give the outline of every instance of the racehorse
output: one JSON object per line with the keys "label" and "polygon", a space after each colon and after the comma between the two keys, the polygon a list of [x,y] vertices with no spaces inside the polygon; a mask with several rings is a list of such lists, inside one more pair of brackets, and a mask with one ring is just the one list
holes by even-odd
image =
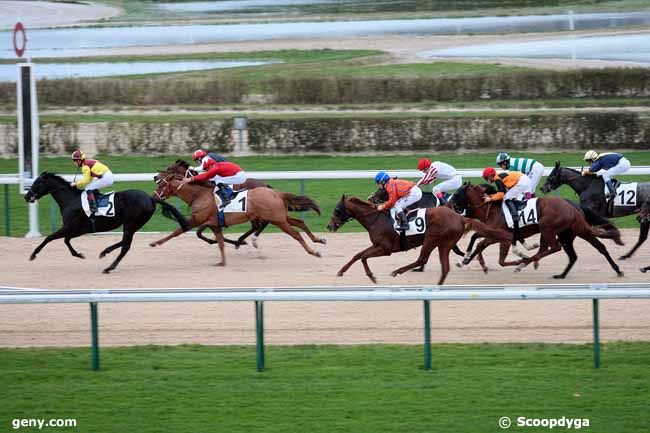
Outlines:
{"label": "racehorse", "polygon": [[34,182],[25,196],[25,200],[32,203],[50,193],[59,206],[64,226],[45,238],[41,244],[31,253],[30,260],[34,260],[43,247],[53,240],[63,238],[66,245],[73,256],[79,258],[85,258],[82,254],[76,251],[70,243],[70,239],[95,231],[102,232],[113,230],[123,225],[123,235],[122,240],[108,247],[99,254],[101,259],[114,250],[121,247],[120,253],[110,266],[102,271],[108,273],[115,269],[130,248],[135,232],[148,222],[153,215],[158,204],[162,207],[163,215],[176,221],[184,230],[188,230],[188,224],[184,217],[172,206],[159,199],[148,196],[145,192],[138,190],[128,190],[115,193],[114,201],[115,207],[115,217],[94,217],[94,223],[86,216],[81,204],[81,191],[73,187],[63,178],[51,173],[43,172]]}
{"label": "racehorse", "polygon": [[[302,228],[314,243],[326,244],[326,239],[315,237],[302,220],[288,216],[288,210],[306,211],[311,210],[320,215],[320,207],[309,197],[296,195],[264,187],[260,187],[249,191],[241,212],[226,212],[223,216],[223,226],[229,226],[241,224],[248,221],[267,221],[276,226],[299,242],[309,255],[320,257],[320,253],[310,248],[299,233],[292,226]],[[221,261],[217,266],[225,266],[225,258],[224,241],[212,184],[208,182],[197,182],[180,185],[184,177],[175,173],[168,173],[160,172],[156,178],[158,184],[155,194],[163,200],[171,196],[177,196],[191,207],[192,214],[188,222],[189,227],[209,228],[213,231],[221,253]],[[186,230],[177,229],[169,235],[157,241],[150,243],[152,247],[158,246],[181,234]]]}
{"label": "racehorse", "polygon": [[[224,242],[232,244],[238,249],[242,245],[246,245],[246,239],[253,233],[252,244],[257,249],[257,239],[263,230],[268,226],[268,222],[263,222],[251,221],[251,229],[242,235],[235,241],[233,241],[224,237]],[[166,173],[177,173],[182,176],[186,177],[191,172],[197,174],[193,170],[189,170],[189,165],[185,160],[178,159],[166,169]],[[271,188],[271,186],[260,180],[251,178],[247,178],[245,183],[233,185],[233,190],[236,191],[247,189],[252,189],[260,187],[266,187]],[[197,231],[197,236],[211,245],[218,242],[202,235],[203,230]]]}
{"label": "racehorse", "polygon": [[400,235],[394,230],[392,218],[388,212],[378,211],[374,205],[354,197],[348,198],[343,195],[334,210],[328,225],[329,232],[335,232],[344,224],[351,219],[356,219],[368,232],[373,245],[358,253],[338,271],[337,276],[342,276],[354,262],[361,260],[367,275],[374,284],[376,280],[367,263],[367,258],[390,255],[395,252],[405,251],[423,245],[419,256],[416,261],[393,271],[391,275],[396,276],[416,267],[426,264],[432,251],[438,247],[442,271],[437,285],[443,284],[449,271],[449,252],[467,230],[472,229],[484,236],[497,241],[510,240],[510,234],[501,230],[490,228],[479,222],[465,218],[447,207],[427,208],[425,213],[426,223],[426,229],[424,233],[406,237],[404,249],[400,240]]}
{"label": "racehorse", "polygon": [[[546,197],[537,199],[538,224],[528,225],[520,228],[521,238],[526,238],[541,232],[539,251],[534,256],[515,261],[505,261],[511,244],[501,241],[500,248],[499,265],[504,266],[517,266],[517,272],[530,263],[563,249],[569,257],[569,263],[563,272],[552,277],[558,279],[564,279],[577,260],[577,255],[573,246],[574,238],[578,236],[587,241],[605,257],[618,276],[623,276],[623,273],[610,256],[606,248],[596,237],[612,239],[618,244],[622,244],[619,231],[605,219],[597,215],[588,208],[581,209],[567,200],[557,197]],[[455,192],[450,201],[457,211],[465,210],[470,217],[476,218],[492,227],[507,230],[507,224],[499,202],[496,206],[491,202],[484,202],[483,198],[486,193],[495,191],[486,190],[484,186],[466,183]],[[485,238],[462,264],[467,264],[494,241]],[[585,215],[589,215],[590,219],[604,227],[591,227],[585,219]]]}
{"label": "racehorse", "polygon": [[[640,212],[639,219],[642,224],[645,223],[647,224],[650,223],[650,201],[646,201],[643,205]],[[640,271],[644,273],[650,271],[650,266],[640,268]]]}
{"label": "racehorse", "polygon": [[[557,160],[554,167],[542,188],[542,193],[547,193],[565,184],[570,186],[579,196],[580,204],[584,207],[589,207],[599,215],[605,217],[617,218],[637,213],[645,203],[650,203],[650,182],[638,183],[638,189],[636,199],[636,205],[626,206],[612,206],[610,211],[604,192],[605,185],[602,177],[594,176],[583,176],[579,171],[565,167],[561,167],[561,162]],[[618,259],[623,260],[630,258],[641,245],[646,241],[650,227],[650,220],[639,218],[640,226],[640,232],[637,242],[630,251]]]}
{"label": "racehorse", "polygon": [[[427,208],[433,208],[438,206],[439,202],[435,195],[430,192],[423,192],[420,200],[408,207],[408,209]],[[388,201],[388,193],[386,189],[382,188],[378,188],[375,192],[368,197],[368,201],[373,204],[380,204]],[[466,255],[456,244],[451,250],[456,254],[462,257]],[[473,245],[478,236],[476,233],[472,235],[470,245]],[[415,272],[424,272],[424,265],[413,270]],[[479,259],[482,260],[481,256]]]}

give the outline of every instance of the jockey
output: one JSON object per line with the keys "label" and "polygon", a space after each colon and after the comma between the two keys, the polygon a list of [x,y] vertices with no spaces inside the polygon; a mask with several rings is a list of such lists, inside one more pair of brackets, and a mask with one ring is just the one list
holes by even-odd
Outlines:
{"label": "jockey", "polygon": [[71,186],[87,192],[87,197],[90,210],[93,215],[97,210],[97,203],[95,193],[99,194],[99,189],[110,187],[114,181],[112,172],[107,166],[96,160],[92,159],[87,159],[85,153],[80,150],[75,150],[72,155],[72,159],[77,166],[82,169],[82,180],[70,183]]}
{"label": "jockey", "polygon": [[379,171],[374,179],[376,183],[387,191],[388,195],[388,201],[376,207],[380,211],[393,207],[395,208],[397,221],[400,225],[398,229],[403,231],[408,230],[408,223],[404,211],[405,208],[421,199],[422,195],[421,189],[412,182],[404,180],[390,178],[389,174],[384,171]]}
{"label": "jockey", "polygon": [[544,166],[536,160],[527,158],[512,158],[506,152],[500,152],[496,158],[496,164],[504,170],[510,170],[522,172],[530,178],[531,182],[530,191],[525,193],[527,199],[534,197],[538,185],[543,175],[544,170]]}
{"label": "jockey", "polygon": [[189,167],[188,170],[192,170],[198,172],[202,172],[206,170],[205,166],[208,160],[212,160],[216,162],[224,162],[228,160],[226,158],[218,154],[211,152],[209,153],[202,149],[194,151],[192,158],[195,163],[198,165],[194,167]]}
{"label": "jockey", "polygon": [[234,163],[226,161],[222,162],[217,162],[209,158],[203,166],[204,172],[195,176],[183,179],[182,184],[198,181],[210,180],[216,184],[215,192],[222,200],[221,209],[225,208],[231,201],[232,189],[230,185],[245,183],[247,179],[246,173],[242,170],[240,166]]}
{"label": "jockey", "polygon": [[510,212],[512,217],[514,227],[513,246],[517,240],[523,242],[519,233],[519,223],[515,205],[513,202],[517,197],[530,191],[530,179],[521,172],[517,171],[505,172],[497,174],[493,167],[488,167],[482,172],[482,176],[487,182],[494,183],[498,192],[489,196],[485,196],[484,202],[497,201],[502,200]]}
{"label": "jockey", "polygon": [[439,161],[431,162],[429,159],[423,158],[418,161],[417,169],[423,172],[423,176],[416,184],[415,186],[426,185],[439,178],[444,181],[433,187],[432,191],[435,196],[439,198],[441,205],[445,204],[447,202],[445,193],[459,188],[462,184],[462,180],[461,176],[457,174],[456,169],[450,165]]}
{"label": "jockey", "polygon": [[[629,170],[631,166],[631,162],[620,153],[603,153],[599,154],[593,150],[588,150],[583,159],[590,164],[588,169],[583,170],[582,175],[593,175],[602,176],[609,193],[605,198],[614,197],[616,194],[616,188],[612,181],[612,177],[623,173]],[[601,175],[597,173],[601,170],[605,170]]]}

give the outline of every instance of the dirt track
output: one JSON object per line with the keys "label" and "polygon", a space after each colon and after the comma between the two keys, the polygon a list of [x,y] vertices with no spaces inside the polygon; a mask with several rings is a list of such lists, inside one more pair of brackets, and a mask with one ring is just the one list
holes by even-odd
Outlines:
{"label": "dirt track", "polygon": [[[325,255],[320,259],[307,256],[293,240],[282,234],[264,234],[260,239],[260,250],[244,247],[237,251],[228,247],[228,267],[220,268],[210,266],[217,261],[217,249],[187,236],[154,250],[147,245],[156,235],[137,235],[132,249],[114,274],[104,275],[100,273],[109,261],[96,259],[100,250],[114,241],[115,236],[93,236],[74,240],[73,244],[89,258],[83,261],[70,256],[62,241],[56,241],[45,248],[33,263],[26,259],[39,240],[0,238],[0,285],[57,289],[149,287],[261,287],[331,285],[369,285],[362,266],[356,263],[343,278],[335,277],[336,271],[355,253],[370,244],[365,234],[345,234],[327,235],[328,245],[316,247]],[[433,340],[439,342],[526,341],[564,342],[588,342],[591,338],[591,303],[587,301],[482,301],[478,302],[440,302],[433,305]],[[421,302],[364,303],[358,302],[266,303],[267,342],[274,344],[330,343],[345,344],[385,342],[419,343],[422,337]],[[208,344],[250,344],[254,342],[253,303],[227,303],[103,304],[100,308],[102,345],[203,343]],[[0,346],[42,346],[87,345],[90,337],[88,305],[0,306]],[[602,338],[606,340],[650,340],[650,301],[603,301],[601,308]],[[584,242],[578,240],[579,261],[565,283],[642,282],[650,280],[649,275],[638,272],[640,266],[650,264],[650,248],[642,248],[632,261],[620,263],[627,276],[619,280],[601,256]],[[496,248],[492,247],[487,258],[491,271],[486,277],[476,264],[465,270],[452,269],[447,284],[526,283],[552,283],[551,275],[560,271],[567,261],[563,253],[544,261],[538,271],[531,270],[518,274],[497,269]],[[439,269],[435,252],[426,273],[411,273],[394,279],[388,275],[390,270],[416,259],[414,251],[368,261],[381,284],[428,284],[436,281]],[[636,230],[625,230],[624,238],[629,245],[636,239]],[[608,242],[609,250],[615,258],[627,247],[619,248]]]}

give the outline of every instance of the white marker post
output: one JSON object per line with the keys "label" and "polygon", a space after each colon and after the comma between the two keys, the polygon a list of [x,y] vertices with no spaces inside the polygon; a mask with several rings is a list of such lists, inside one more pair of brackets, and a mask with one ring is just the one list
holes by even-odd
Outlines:
{"label": "white marker post", "polygon": [[[39,149],[39,125],[36,88],[33,72],[33,63],[28,62],[18,64],[17,95],[17,103],[19,158],[19,175],[20,181],[19,192],[24,195],[38,175]],[[25,52],[27,40],[25,29],[19,21],[14,28],[13,37],[13,45],[17,56],[21,58]],[[38,203],[29,203],[29,230],[25,237],[39,237]]]}

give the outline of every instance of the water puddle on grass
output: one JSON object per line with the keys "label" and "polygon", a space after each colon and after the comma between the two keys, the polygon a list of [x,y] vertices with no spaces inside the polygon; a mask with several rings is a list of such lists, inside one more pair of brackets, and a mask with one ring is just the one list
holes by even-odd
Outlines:
{"label": "water puddle on grass", "polygon": [[[100,62],[78,63],[36,63],[34,70],[36,79],[51,79],[116,76],[194,71],[256,66],[270,64],[275,62],[265,61],[151,61],[149,62]],[[16,81],[18,72],[15,64],[0,64],[0,81]]]}
{"label": "water puddle on grass", "polygon": [[546,58],[584,60],[602,60],[635,62],[650,67],[650,34],[637,34],[633,35],[604,36],[594,37],[568,37],[548,40],[514,43],[482,44],[423,52],[418,56],[430,58],[434,57],[451,58]]}

